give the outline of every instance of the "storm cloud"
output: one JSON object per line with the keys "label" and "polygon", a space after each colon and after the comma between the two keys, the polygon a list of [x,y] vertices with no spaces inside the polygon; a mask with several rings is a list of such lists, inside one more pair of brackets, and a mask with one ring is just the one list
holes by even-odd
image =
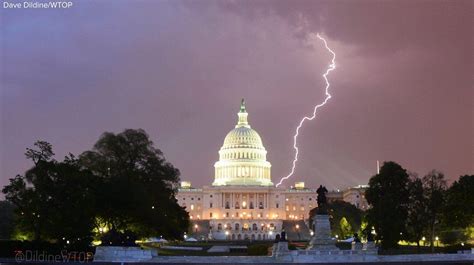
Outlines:
{"label": "storm cloud", "polygon": [[0,187],[8,183],[8,179],[24,172],[32,164],[25,160],[23,153],[37,138],[51,142],[59,160],[69,152],[77,154],[89,149],[104,131],[119,132],[126,128],[144,128],[170,161],[181,170],[182,179],[191,180],[195,186],[209,185],[213,178],[213,164],[218,158],[217,152],[226,134],[235,125],[240,98],[246,98],[250,124],[260,133],[267,149],[274,182],[289,172],[293,155],[292,138],[299,119],[324,99],[324,81],[321,75],[329,64],[330,56],[314,35],[319,32],[327,38],[329,46],[336,52],[337,69],[330,74],[332,100],[318,113],[317,119],[304,125],[300,138],[301,154],[295,176],[284,184],[288,186],[298,179],[310,186],[322,184],[334,189],[366,183],[375,172],[376,160],[394,160],[413,171],[423,174],[434,168],[442,171],[452,180],[474,171],[474,115],[472,77],[473,70],[472,41],[472,1],[163,1],[76,1],[71,9],[2,9],[1,100],[1,118]]}

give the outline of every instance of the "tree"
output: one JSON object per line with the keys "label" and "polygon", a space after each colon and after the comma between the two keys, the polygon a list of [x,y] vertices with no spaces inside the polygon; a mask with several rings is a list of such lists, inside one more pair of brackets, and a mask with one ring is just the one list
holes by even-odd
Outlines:
{"label": "tree", "polygon": [[14,231],[14,209],[15,209],[14,205],[7,201],[0,201],[0,240],[11,239],[12,236]]}
{"label": "tree", "polygon": [[10,182],[3,190],[6,195],[6,199],[15,205],[17,218],[17,228],[23,234],[32,234],[34,240],[52,240],[57,241],[68,240],[85,244],[91,241],[92,229],[94,218],[94,179],[90,172],[81,169],[75,158],[71,155],[65,158],[64,162],[57,162],[52,157],[52,148],[50,144],[42,141],[34,144],[40,150],[27,149],[26,156],[33,161],[34,166],[26,172],[24,176],[18,175],[14,178]]}
{"label": "tree", "polygon": [[439,222],[444,204],[444,194],[446,190],[446,182],[442,173],[435,170],[433,170],[423,177],[422,180],[425,192],[427,203],[427,209],[426,216],[428,220],[428,228],[430,235],[430,246],[434,252],[434,243],[436,226]]}
{"label": "tree", "polygon": [[474,175],[465,175],[462,176],[450,186],[446,193],[446,203],[443,215],[444,223],[448,226],[452,228],[466,228],[470,226],[474,226],[474,207],[472,207],[474,204]]}
{"label": "tree", "polygon": [[339,222],[340,230],[341,234],[341,238],[346,238],[354,234],[354,232],[351,225],[349,223],[345,217],[342,217]]}
{"label": "tree", "polygon": [[80,167],[77,160],[74,156],[70,155],[62,162],[56,163],[51,173],[53,177],[53,182],[48,201],[49,208],[47,218],[49,222],[48,231],[49,237],[58,240],[69,241],[74,244],[83,245],[92,241],[96,210],[96,193],[97,184],[96,177],[90,172]]}
{"label": "tree", "polygon": [[408,189],[409,177],[406,170],[398,164],[394,162],[385,162],[381,168],[380,173],[372,177],[369,181],[369,187],[366,191],[366,198],[371,207],[367,212],[367,216],[370,226],[374,226],[378,238],[381,239],[381,246],[385,249],[397,247],[402,234],[406,232],[405,225],[405,221],[408,215],[408,205],[409,193]]}
{"label": "tree", "polygon": [[6,196],[6,199],[15,205],[18,217],[18,229],[24,233],[32,233],[35,240],[41,240],[44,231],[44,227],[47,220],[46,218],[48,210],[48,204],[47,200],[49,196],[48,192],[51,186],[51,180],[47,172],[53,165],[55,161],[52,159],[53,153],[51,145],[44,141],[38,141],[33,145],[39,149],[27,148],[25,156],[33,162],[34,166],[25,173],[25,176],[18,175],[14,178],[10,179],[10,184],[4,187],[3,192]]}
{"label": "tree", "polygon": [[31,159],[35,165],[43,161],[47,161],[45,162],[51,161],[53,156],[54,156],[54,153],[52,149],[52,145],[48,142],[40,140],[36,142],[35,141],[34,146],[39,149],[35,149],[27,148],[25,155],[27,159]]}
{"label": "tree", "polygon": [[[98,206],[97,217],[112,233],[122,234],[132,232],[138,237],[163,236],[170,238],[181,238],[189,224],[189,217],[184,208],[179,206],[175,198],[179,179],[179,170],[165,160],[162,152],[154,146],[148,135],[142,129],[136,130],[128,129],[118,134],[104,133],[96,143],[93,149],[80,155],[80,164],[95,174],[99,180]],[[108,238],[120,238],[120,236],[112,236]],[[112,242],[119,245],[121,242]]]}
{"label": "tree", "polygon": [[463,175],[448,188],[445,194],[445,206],[443,211],[441,224],[445,230],[440,235],[444,243],[454,243],[465,242],[466,239],[474,239],[474,207],[470,207],[474,204],[474,175]]}
{"label": "tree", "polygon": [[423,234],[426,230],[427,225],[428,221],[427,214],[427,200],[425,196],[425,192],[422,180],[415,175],[412,175],[412,179],[410,181],[408,185],[409,195],[408,212],[407,223],[407,233],[406,238],[411,241],[415,241],[417,243],[417,247],[419,250],[419,243],[422,238]]}

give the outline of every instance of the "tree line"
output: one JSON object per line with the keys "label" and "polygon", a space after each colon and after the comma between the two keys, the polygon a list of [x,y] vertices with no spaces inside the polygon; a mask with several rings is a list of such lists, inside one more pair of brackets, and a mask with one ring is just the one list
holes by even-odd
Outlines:
{"label": "tree line", "polygon": [[370,207],[367,213],[368,227],[373,228],[377,238],[381,243],[382,248],[387,249],[398,247],[398,242],[402,240],[410,242],[416,242],[419,247],[421,241],[428,242],[433,250],[436,241],[441,240],[445,243],[452,244],[474,240],[474,175],[466,175],[462,176],[448,187],[444,173],[434,170],[422,177],[409,172],[400,165],[394,162],[385,162],[378,173],[369,180],[369,185],[365,195]]}
{"label": "tree line", "polygon": [[5,211],[14,213],[12,220],[15,226],[4,224],[0,236],[21,239],[39,240],[69,244],[89,244],[95,239],[101,239],[103,244],[120,245],[132,244],[138,238],[161,236],[170,239],[181,238],[188,228],[189,224],[188,214],[183,207],[179,206],[175,197],[179,181],[179,170],[166,160],[160,150],[156,148],[144,130],[128,129],[117,134],[107,132],[102,135],[91,150],[84,152],[77,157],[69,153],[62,161],[55,160],[52,145],[44,141],[37,141],[32,148],[27,148],[25,155],[33,163],[32,167],[23,174],[10,179],[10,183],[2,189],[7,201],[0,204]]}

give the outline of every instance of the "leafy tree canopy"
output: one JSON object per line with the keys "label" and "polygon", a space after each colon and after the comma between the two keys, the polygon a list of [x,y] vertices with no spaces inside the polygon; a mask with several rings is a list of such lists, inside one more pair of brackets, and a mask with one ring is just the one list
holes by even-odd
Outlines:
{"label": "leafy tree canopy", "polygon": [[179,171],[166,161],[161,151],[153,146],[153,142],[143,130],[126,130],[120,134],[104,133],[94,146],[93,150],[85,152],[77,159],[71,154],[60,162],[55,160],[52,145],[44,141],[37,141],[33,148],[28,148],[25,154],[34,164],[24,175],[16,175],[3,190],[7,200],[15,207],[17,231],[24,235],[31,235],[36,240],[46,240],[88,244],[95,233],[103,233],[104,239],[111,240],[113,244],[121,244],[124,238],[163,236],[170,239],[181,238],[189,224],[188,213],[176,202],[175,195],[179,179]]}
{"label": "leafy tree canopy", "polygon": [[91,240],[94,215],[94,195],[94,179],[89,171],[81,169],[73,155],[69,155],[63,162],[58,162],[52,158],[53,152],[50,143],[39,141],[34,144],[38,149],[27,149],[25,156],[33,161],[34,166],[27,171],[24,176],[18,175],[10,180],[10,184],[4,187],[3,191],[6,195],[6,199],[15,206],[17,228],[21,234],[32,235],[34,240],[52,240],[57,241],[72,240],[86,243]]}
{"label": "leafy tree canopy", "polygon": [[422,180],[415,175],[412,175],[412,179],[410,181],[408,185],[409,195],[408,214],[407,221],[407,230],[406,239],[407,239],[413,242],[417,242],[417,246],[419,247],[419,243],[423,235],[426,230],[428,219],[427,199],[426,198]]}
{"label": "leafy tree canopy", "polygon": [[394,162],[385,162],[381,168],[380,173],[372,177],[369,181],[369,187],[366,191],[366,198],[371,207],[368,211],[367,217],[370,226],[374,226],[378,238],[381,239],[381,244],[384,249],[397,247],[398,242],[406,231],[405,228],[405,221],[408,215],[408,210],[409,192],[408,188],[409,178],[407,171],[398,164]]}
{"label": "leafy tree canopy", "polygon": [[15,208],[13,204],[7,201],[0,201],[0,240],[10,239],[12,237],[14,230],[14,210]]}
{"label": "leafy tree canopy", "polygon": [[99,179],[97,213],[99,218],[109,230],[119,232],[132,231],[138,236],[163,236],[169,238],[180,238],[187,229],[189,222],[188,215],[184,208],[180,207],[175,199],[175,195],[179,179],[179,170],[166,161],[161,151],[155,147],[146,132],[140,129],[136,130],[128,129],[118,134],[104,133],[94,146],[93,150],[85,152],[80,155],[80,162],[82,166],[92,171]]}
{"label": "leafy tree canopy", "polygon": [[465,175],[460,177],[457,181],[453,182],[453,183],[446,193],[446,205],[444,211],[444,218],[443,220],[445,225],[452,228],[466,228],[470,226],[474,228],[474,175]]}

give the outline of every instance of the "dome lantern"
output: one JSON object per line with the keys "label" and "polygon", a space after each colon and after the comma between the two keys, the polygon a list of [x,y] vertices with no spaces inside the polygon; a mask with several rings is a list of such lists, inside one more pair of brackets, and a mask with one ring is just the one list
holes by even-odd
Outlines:
{"label": "dome lantern", "polygon": [[248,123],[248,119],[247,121],[248,114],[246,110],[245,104],[245,100],[242,98],[240,107],[240,111],[238,113],[238,122],[235,128],[241,127],[245,127],[250,128],[250,126]]}

